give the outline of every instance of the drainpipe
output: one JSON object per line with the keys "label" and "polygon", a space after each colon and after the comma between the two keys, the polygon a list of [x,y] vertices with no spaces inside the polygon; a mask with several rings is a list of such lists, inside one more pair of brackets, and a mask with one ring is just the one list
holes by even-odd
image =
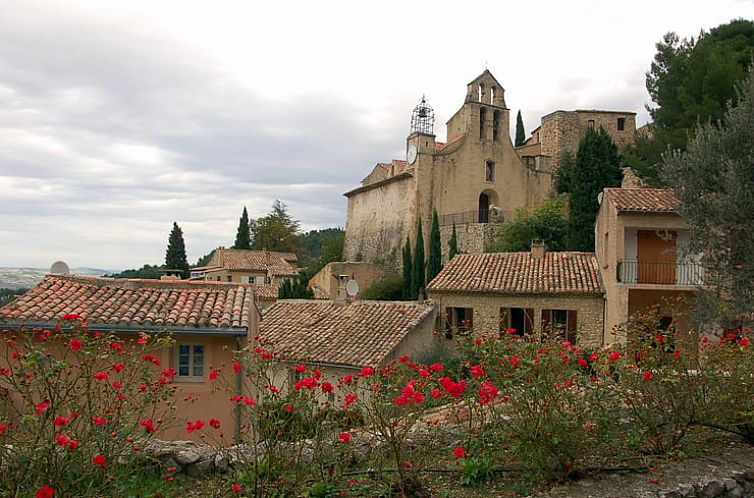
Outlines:
{"label": "drainpipe", "polygon": [[604,348],[605,344],[605,338],[606,316],[606,307],[607,299],[606,295],[603,295],[603,318],[602,333],[602,337],[601,344]]}
{"label": "drainpipe", "polygon": [[[236,403],[234,408],[235,412],[235,436],[236,444],[240,444],[241,418],[241,407],[239,403]],[[236,391],[238,395],[242,395],[242,371],[239,371],[236,375]],[[241,351],[241,336],[236,336],[236,352]]]}

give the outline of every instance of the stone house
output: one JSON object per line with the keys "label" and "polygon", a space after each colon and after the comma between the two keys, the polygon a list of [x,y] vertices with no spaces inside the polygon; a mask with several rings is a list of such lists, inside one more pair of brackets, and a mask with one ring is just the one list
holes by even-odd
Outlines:
{"label": "stone house", "polygon": [[214,250],[210,259],[206,266],[191,269],[192,278],[213,281],[249,283],[260,285],[271,284],[278,286],[287,278],[298,276],[298,271],[294,265],[297,260],[295,254],[280,252],[261,250],[228,249],[221,247]]}
{"label": "stone house", "polygon": [[437,302],[446,335],[469,332],[484,335],[497,335],[513,328],[519,335],[535,335],[556,333],[581,346],[595,348],[605,344],[603,325],[604,301],[605,291],[595,255],[591,253],[573,252],[546,252],[543,244],[533,244],[531,252],[457,254],[428,285],[429,298]]}
{"label": "stone house", "polygon": [[531,132],[531,136],[520,146],[516,150],[526,165],[530,167],[555,171],[561,158],[567,153],[575,155],[580,141],[589,129],[598,130],[601,126],[611,137],[620,152],[634,145],[636,133],[635,113],[626,111],[588,110],[581,110],[569,111],[558,110],[546,115],[541,118],[541,124]]}
{"label": "stone house", "polygon": [[370,287],[382,277],[381,269],[374,264],[363,262],[330,262],[309,280],[309,285],[315,293],[315,299],[337,300],[346,298],[346,285],[349,280],[357,281],[359,292],[351,298],[357,299],[362,292]]}
{"label": "stone house", "polygon": [[[596,256],[603,275],[607,302],[605,325],[610,332],[635,313],[653,309],[660,313],[662,327],[668,327],[672,317],[688,308],[686,302],[692,297],[697,286],[702,283],[703,274],[699,255],[688,254],[686,249],[690,241],[688,226],[677,212],[678,200],[670,190],[645,188],[606,188],[601,195],[600,206],[595,225],[595,242]],[[624,342],[627,338],[617,335],[614,340]],[[682,323],[675,323],[682,329],[686,326]]]}
{"label": "stone house", "polygon": [[275,385],[282,388],[296,381],[295,364],[303,364],[320,369],[323,373],[323,379],[335,384],[345,375],[358,373],[362,367],[381,367],[405,355],[415,357],[438,346],[440,340],[434,333],[436,310],[434,303],[371,301],[340,302],[313,300],[282,300],[263,312],[258,341],[265,350],[273,352],[280,360],[280,369],[270,373]]}
{"label": "stone house", "polygon": [[359,187],[344,194],[349,199],[343,255],[346,261],[367,261],[389,268],[400,267],[401,250],[408,237],[414,244],[418,221],[422,222],[425,241],[428,245],[433,210],[439,213],[444,248],[449,238],[453,223],[457,225],[458,245],[462,251],[483,251],[492,234],[491,223],[502,221],[520,207],[535,205],[546,198],[551,188],[550,170],[526,166],[516,152],[509,136],[509,110],[505,101],[503,86],[486,70],[468,84],[464,104],[447,122],[447,143],[437,142],[434,132],[434,110],[423,100],[413,111],[410,132],[406,140],[406,158],[377,164]]}
{"label": "stone house", "polygon": [[[162,367],[175,369],[174,385],[179,389],[175,398],[178,408],[178,421],[217,418],[223,427],[237,427],[236,415],[225,391],[214,391],[208,377],[211,369],[231,365],[235,353],[245,347],[257,326],[259,314],[255,305],[254,289],[250,285],[201,281],[121,279],[51,275],[17,299],[0,308],[0,329],[53,328],[65,314],[76,313],[85,318],[90,330],[112,333],[125,339],[141,333],[153,334],[170,333],[175,342],[173,347],[157,352]],[[190,440],[192,436],[181,429],[170,429],[164,436]]]}

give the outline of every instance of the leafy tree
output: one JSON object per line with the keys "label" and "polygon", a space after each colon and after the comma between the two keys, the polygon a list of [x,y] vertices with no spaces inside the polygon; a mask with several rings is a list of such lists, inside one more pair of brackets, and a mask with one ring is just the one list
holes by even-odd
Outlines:
{"label": "leafy tree", "polygon": [[415,299],[413,280],[413,265],[410,241],[407,236],[406,242],[403,248],[402,256],[403,286],[403,297],[406,299]]}
{"label": "leafy tree", "polygon": [[326,229],[312,230],[302,234],[299,240],[299,244],[303,252],[301,260],[313,261],[318,260],[324,251],[332,248],[339,243],[341,254],[337,259],[342,259],[342,242],[345,233],[342,228],[324,228]]}
{"label": "leafy tree", "polygon": [[399,300],[404,299],[403,292],[404,294],[405,287],[403,278],[399,275],[391,275],[376,282],[362,293],[361,292],[360,298],[366,300]]}
{"label": "leafy tree", "polygon": [[544,240],[548,249],[554,251],[561,251],[566,249],[566,239],[568,231],[568,219],[565,213],[566,209],[564,198],[559,198],[547,201],[535,207],[518,209],[514,219],[503,224],[498,230],[493,248],[494,251],[508,252],[529,251],[532,240],[537,239]]}
{"label": "leafy tree", "polygon": [[429,256],[427,266],[427,274],[426,279],[429,283],[442,269],[441,240],[438,211],[434,210],[430,235]]}
{"label": "leafy tree", "polygon": [[723,117],[727,103],[736,99],[735,84],[743,80],[751,63],[754,49],[754,22],[738,19],[701,33],[697,39],[680,39],[677,34],[670,32],[656,45],[657,51],[646,78],[647,89],[655,106],[648,109],[654,121],[651,127],[651,137],[637,145],[629,156],[632,166],[638,173],[651,181],[662,179],[659,170],[662,166],[661,156],[668,148],[672,150],[685,150],[689,136],[693,136],[698,124],[715,123]]}
{"label": "leafy tree", "polygon": [[526,137],[525,130],[520,109],[517,114],[516,123],[515,146],[517,147],[522,145],[526,141]]}
{"label": "leafy tree", "polygon": [[145,264],[139,269],[129,269],[121,272],[106,276],[113,278],[149,279],[158,279],[162,276],[164,268],[158,265],[153,265]]}
{"label": "leafy tree", "polygon": [[214,250],[209,253],[199,258],[195,266],[199,267],[207,265],[211,259],[213,254],[214,254]]}
{"label": "leafy tree", "polygon": [[567,183],[570,195],[570,212],[567,242],[568,248],[572,250],[589,251],[594,251],[594,224],[599,206],[597,199],[598,194],[606,187],[619,186],[621,181],[620,162],[616,146],[607,132],[601,126],[598,132],[589,129],[579,144],[573,168],[569,175],[569,179]]}
{"label": "leafy tree", "polygon": [[575,158],[570,151],[566,151],[563,155],[558,163],[557,168],[554,174],[555,191],[560,194],[565,193],[570,193],[571,189],[573,172],[575,167]]}
{"label": "leafy tree", "polygon": [[271,212],[267,215],[259,219],[250,221],[250,228],[252,239],[251,248],[259,250],[264,249],[272,251],[289,252],[298,252],[300,248],[298,243],[300,235],[300,223],[292,218],[288,213],[285,204],[276,199],[273,203]]}
{"label": "leafy tree", "polygon": [[248,213],[245,205],[240,219],[235,242],[233,246],[234,249],[251,249],[251,245],[249,221]]}
{"label": "leafy tree", "polygon": [[669,154],[665,159],[664,177],[680,199],[680,213],[688,224],[691,232],[691,253],[701,254],[705,287],[700,290],[700,319],[716,318],[726,325],[751,325],[754,309],[754,233],[750,224],[754,217],[754,117],[754,74],[750,73],[740,87],[737,106],[730,107],[720,126],[709,124],[701,125],[686,151]]}
{"label": "leafy tree", "polygon": [[181,276],[185,279],[189,277],[189,266],[187,260],[185,245],[181,228],[174,221],[172,230],[169,236],[168,246],[166,251],[165,266],[166,269],[174,269],[181,270]]}
{"label": "leafy tree", "polygon": [[459,252],[458,247],[457,239],[456,226],[453,222],[452,229],[452,233],[450,238],[448,242],[449,247],[448,260],[450,260]]}
{"label": "leafy tree", "polygon": [[420,291],[426,286],[425,273],[425,258],[422,222],[419,220],[417,228],[417,233],[414,254],[414,258],[412,266],[412,295],[418,297]]}
{"label": "leafy tree", "polygon": [[294,278],[285,279],[283,283],[278,290],[278,299],[291,299],[295,298],[300,299],[313,299],[314,295],[313,290],[308,285],[308,277],[306,274],[302,274]]}

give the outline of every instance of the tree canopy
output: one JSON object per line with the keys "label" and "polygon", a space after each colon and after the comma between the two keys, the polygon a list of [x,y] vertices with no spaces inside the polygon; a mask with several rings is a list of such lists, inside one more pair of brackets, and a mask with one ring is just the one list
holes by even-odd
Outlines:
{"label": "tree canopy", "polygon": [[704,270],[704,288],[699,292],[701,320],[717,319],[724,325],[752,325],[754,314],[754,232],[751,227],[754,212],[754,74],[750,74],[742,83],[737,99],[738,105],[729,107],[720,125],[706,124],[700,126],[694,139],[689,143],[687,151],[670,154],[665,158],[664,177],[680,199],[680,213],[688,224],[691,232],[690,252],[700,254]]}
{"label": "tree canopy", "polygon": [[646,87],[655,106],[647,107],[653,119],[649,134],[639,138],[634,149],[627,154],[627,162],[643,177],[653,183],[662,180],[660,170],[662,166],[661,155],[668,150],[685,150],[688,138],[693,136],[698,124],[716,123],[723,117],[727,104],[736,98],[735,85],[745,77],[748,68],[751,64],[754,51],[754,22],[738,19],[701,33],[698,38],[682,39],[673,32],[667,33],[656,46],[657,52],[646,76]]}
{"label": "tree canopy", "polygon": [[516,123],[515,146],[517,147],[523,144],[526,140],[526,135],[520,109],[517,114]]}
{"label": "tree canopy", "polygon": [[233,246],[234,249],[245,249],[247,250],[251,248],[251,239],[248,213],[245,205],[240,219],[235,242]]}
{"label": "tree canopy", "polygon": [[189,267],[187,259],[185,245],[181,228],[180,228],[175,221],[169,237],[165,260],[165,268],[171,270],[181,270],[181,276],[185,279],[189,277]]}
{"label": "tree canopy", "polygon": [[259,250],[265,249],[270,251],[291,252],[299,253],[300,224],[297,220],[293,220],[287,210],[287,206],[281,201],[276,199],[273,203],[271,212],[265,216],[249,222],[250,226],[252,241],[251,248]]}
{"label": "tree canopy", "polygon": [[544,240],[549,251],[561,251],[566,249],[566,240],[568,228],[568,219],[566,215],[566,207],[563,197],[547,201],[535,207],[518,209],[514,219],[503,224],[499,227],[496,236],[496,241],[493,246],[493,251],[510,252],[529,251],[532,240]]}
{"label": "tree canopy", "polygon": [[560,165],[565,168],[560,172],[556,185],[562,193],[570,194],[570,209],[567,245],[569,250],[594,251],[594,225],[599,205],[596,197],[605,187],[619,186],[622,176],[617,148],[608,133],[601,126],[598,132],[589,128],[579,144],[576,156],[572,164]]}

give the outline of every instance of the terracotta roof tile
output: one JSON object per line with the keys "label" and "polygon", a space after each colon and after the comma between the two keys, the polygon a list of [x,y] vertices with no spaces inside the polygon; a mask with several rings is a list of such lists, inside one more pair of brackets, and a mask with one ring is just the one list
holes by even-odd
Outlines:
{"label": "terracotta roof tile", "polygon": [[619,213],[637,212],[658,213],[673,213],[677,212],[679,201],[673,192],[668,189],[640,188],[604,188],[604,198],[615,206]]}
{"label": "terracotta roof tile", "polygon": [[270,307],[263,315],[260,327],[260,341],[284,359],[314,363],[325,363],[358,367],[379,365],[386,360],[400,342],[432,315],[434,304],[430,302],[425,303],[374,301],[358,301],[348,304],[336,304],[331,301],[299,300],[283,300]]}
{"label": "terracotta roof tile", "polygon": [[514,253],[484,253],[456,255],[435,278],[428,286],[428,291],[502,293],[525,294],[555,294],[559,293],[578,294],[598,294],[605,292],[594,253],[570,252],[547,252],[543,258],[535,259],[530,252],[516,252]]}
{"label": "terracotta roof tile", "polygon": [[230,270],[271,271],[273,276],[285,276],[298,274],[298,271],[286,260],[293,254],[270,251],[246,250],[238,249],[216,249],[208,266],[218,266]]}
{"label": "terracotta roof tile", "polygon": [[127,328],[150,327],[202,328],[248,328],[255,286],[240,284],[171,280],[121,279],[74,276],[46,276],[44,280],[17,299],[0,308],[0,322],[47,323],[57,321],[66,313],[76,313],[84,316],[91,327],[120,325]]}

